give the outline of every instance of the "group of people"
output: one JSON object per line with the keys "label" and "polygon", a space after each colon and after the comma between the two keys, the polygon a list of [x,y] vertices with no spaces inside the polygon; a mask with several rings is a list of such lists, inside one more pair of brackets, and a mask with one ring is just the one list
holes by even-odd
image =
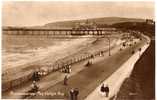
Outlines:
{"label": "group of people", "polygon": [[[35,73],[34,71],[33,78],[33,82],[31,86],[31,90],[28,92],[32,92],[35,93],[39,91],[39,86],[37,84],[37,80],[38,82],[39,78],[36,71]],[[69,93],[70,95],[70,100],[78,100],[78,96],[79,92],[78,88],[74,88],[76,89],[72,88]],[[110,92],[109,87],[110,86],[102,84],[101,88],[100,89],[101,94],[104,96],[104,94],[107,98],[109,95],[109,90]],[[64,85],[68,85],[68,77],[69,76],[65,75],[64,80]]]}
{"label": "group of people", "polygon": [[[41,80],[40,79],[40,75],[39,75],[38,71],[35,71],[32,76],[33,84],[32,82],[31,90],[28,92],[35,92],[33,93],[38,92],[39,88],[38,84],[37,86],[37,81]],[[72,88],[69,93],[70,95],[70,100],[77,100],[79,92],[80,91],[76,88],[74,88],[76,89]],[[100,91],[102,95],[106,95],[107,98],[109,95],[109,86],[107,85],[102,84],[101,89],[100,87]],[[71,71],[71,66],[69,65],[65,67],[62,71],[67,72],[65,73],[70,73]],[[65,75],[64,80],[64,85],[68,85],[68,75]],[[87,66],[93,63],[89,61],[87,62]]]}
{"label": "group of people", "polygon": [[[72,88],[69,93],[70,95],[70,100],[79,100],[77,99],[78,97],[79,92],[78,88],[74,88],[76,89]],[[68,77],[69,76],[65,75],[64,80],[64,84],[65,86],[68,85]]]}
{"label": "group of people", "polygon": [[32,82],[31,89],[27,92],[30,92],[34,93],[38,92],[39,88],[38,84],[37,86],[37,81],[39,81],[41,76],[40,77],[39,71],[34,71],[32,77]]}
{"label": "group of people", "polygon": [[61,69],[61,72],[67,73],[71,73],[72,69],[71,71],[71,65],[69,65],[65,66],[65,67]]}
{"label": "group of people", "polygon": [[34,93],[38,92],[39,88],[39,87],[36,82],[37,81],[33,81],[32,85],[31,86],[31,91]]}
{"label": "group of people", "polygon": [[39,71],[34,71],[32,77],[32,81],[39,81],[41,76],[40,77]]}
{"label": "group of people", "polygon": [[87,66],[87,67],[91,65],[92,65],[92,61],[89,60],[86,64],[85,66]]}
{"label": "group of people", "polygon": [[109,86],[107,84],[106,87],[103,83],[100,89],[102,95],[106,95],[107,98],[109,95]]}

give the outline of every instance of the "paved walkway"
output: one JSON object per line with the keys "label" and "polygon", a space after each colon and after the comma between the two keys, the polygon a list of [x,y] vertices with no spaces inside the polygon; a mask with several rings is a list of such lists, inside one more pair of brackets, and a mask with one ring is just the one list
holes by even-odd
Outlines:
{"label": "paved walkway", "polygon": [[[129,77],[129,76],[131,73],[134,67],[134,65],[138,60],[140,58],[139,53],[143,54],[143,52],[147,49],[149,45],[147,44],[145,44],[142,48],[140,52],[138,51],[127,60],[119,69],[115,71],[112,75],[102,82],[103,83],[108,85],[110,89],[109,96],[107,97],[104,96],[106,95],[102,95],[101,91],[100,93],[100,89],[102,85],[101,83],[94,91],[91,91],[93,92],[89,94],[87,98],[84,99],[87,100],[110,100],[111,98],[116,98],[118,92],[120,87],[121,87],[121,85],[126,78]],[[115,99],[111,99],[113,100]]]}
{"label": "paved walkway", "polygon": [[[106,52],[104,56],[98,57],[97,57],[93,60],[94,64],[89,67],[84,67],[84,66],[87,61],[83,61],[75,64],[72,68],[72,73],[69,74],[69,78],[68,81],[69,85],[68,86],[64,86],[63,83],[63,81],[65,74],[60,72],[56,72],[49,75],[45,77],[38,83],[41,91],[49,93],[53,93],[60,92],[66,94],[63,97],[59,95],[60,96],[37,96],[32,98],[49,98],[47,99],[54,98],[68,98],[68,92],[71,88],[76,87],[78,88],[80,92],[79,96],[79,100],[81,100],[85,98],[88,95],[104,80],[108,77],[115,71],[119,68],[121,64],[125,62],[131,55],[131,51],[136,48],[137,50],[142,44],[143,46],[143,43],[139,43],[135,45],[137,46],[132,47],[128,47],[120,52],[117,53],[118,50],[119,52],[120,46],[118,46],[112,49],[111,52],[112,56],[108,57],[108,52]],[[29,90],[30,88],[30,84],[32,83],[28,83],[26,84],[20,88],[14,90],[15,93],[23,93]],[[3,98],[22,98],[22,96],[12,95],[11,92],[7,92],[9,93],[3,94]],[[133,49],[130,49],[131,48]]]}
{"label": "paved walkway", "polygon": [[[121,51],[117,53],[113,54],[109,57],[107,59],[102,57],[104,59],[102,59],[97,62],[96,62],[88,68],[84,68],[86,69],[80,71],[76,74],[70,77],[69,77],[68,81],[68,85],[66,86],[63,85],[63,81],[60,82],[54,85],[46,90],[40,92],[40,95],[38,95],[32,98],[37,98],[50,99],[55,98],[62,99],[60,98],[68,99],[69,97],[69,92],[71,88],[78,88],[80,93],[79,92],[78,100],[82,100],[84,99],[98,86],[114,72],[126,61],[130,58],[132,54],[131,55],[132,50],[137,50],[142,46],[144,45],[144,41],[140,41],[142,42],[136,44]],[[50,94],[52,95],[47,95],[41,96],[42,92],[45,93]],[[62,93],[56,95],[57,92]],[[63,96],[60,94],[64,94]]]}

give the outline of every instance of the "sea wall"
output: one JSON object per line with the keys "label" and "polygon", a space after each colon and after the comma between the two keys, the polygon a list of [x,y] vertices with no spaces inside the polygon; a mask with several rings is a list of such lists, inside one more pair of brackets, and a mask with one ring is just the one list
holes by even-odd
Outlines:
{"label": "sea wall", "polygon": [[149,42],[145,44],[141,49],[141,51],[137,50],[122,66],[115,72],[109,77],[105,80],[104,79],[103,83],[108,85],[110,90],[109,95],[109,97],[107,98],[103,95],[100,93],[100,88],[102,84],[101,84],[90,94],[89,94],[85,100],[108,100],[113,97],[117,98],[116,97],[116,93],[117,94],[124,80],[128,77],[129,77],[134,67],[134,65],[138,60],[140,57],[149,46],[150,45],[150,41],[147,36],[142,36]]}

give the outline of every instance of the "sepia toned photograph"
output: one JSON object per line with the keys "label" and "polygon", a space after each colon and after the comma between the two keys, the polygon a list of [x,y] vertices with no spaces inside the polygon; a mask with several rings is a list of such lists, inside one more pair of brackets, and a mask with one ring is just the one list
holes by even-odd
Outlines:
{"label": "sepia toned photograph", "polygon": [[1,91],[2,95],[2,99],[34,99],[67,100],[155,100],[155,1],[79,1],[30,1],[2,1],[2,33],[1,37],[2,43],[2,62],[1,81],[2,87]]}

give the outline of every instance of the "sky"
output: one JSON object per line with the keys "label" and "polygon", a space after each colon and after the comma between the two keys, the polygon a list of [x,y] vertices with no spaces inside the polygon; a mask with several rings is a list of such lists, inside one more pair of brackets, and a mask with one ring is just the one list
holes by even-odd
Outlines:
{"label": "sky", "polygon": [[143,1],[136,2],[138,1],[130,2],[132,1],[124,2],[116,2],[94,1],[78,2],[80,1],[75,2],[69,1],[4,1],[2,5],[2,25],[5,26],[32,26],[43,25],[47,23],[59,21],[70,20],[85,19],[89,18],[108,17],[118,17],[137,18],[146,18],[155,19],[155,5],[153,1],[149,2]]}

